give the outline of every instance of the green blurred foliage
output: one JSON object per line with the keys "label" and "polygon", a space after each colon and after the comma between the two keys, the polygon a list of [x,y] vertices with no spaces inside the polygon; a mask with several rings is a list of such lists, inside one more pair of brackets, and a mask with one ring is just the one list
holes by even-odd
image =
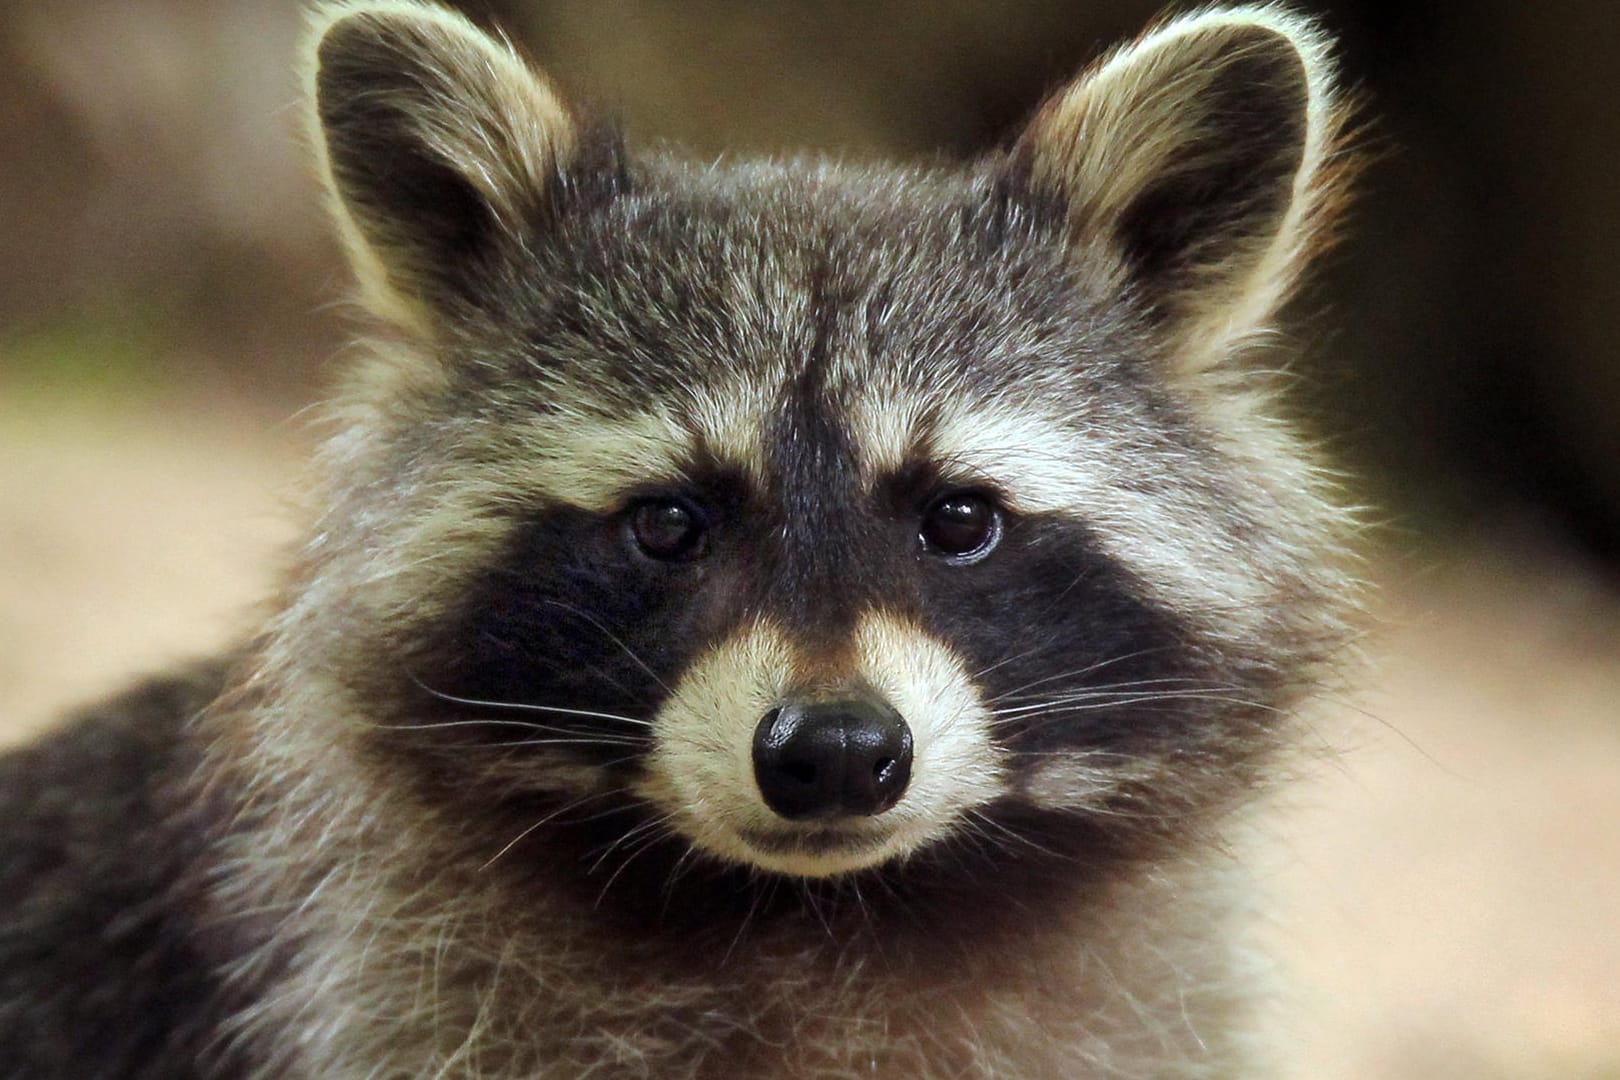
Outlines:
{"label": "green blurred foliage", "polygon": [[169,384],[174,341],[170,331],[174,313],[146,297],[137,297],[89,309],[54,312],[32,325],[0,332],[0,391],[9,396],[11,406],[59,406],[65,401],[91,406],[115,406],[152,398]]}

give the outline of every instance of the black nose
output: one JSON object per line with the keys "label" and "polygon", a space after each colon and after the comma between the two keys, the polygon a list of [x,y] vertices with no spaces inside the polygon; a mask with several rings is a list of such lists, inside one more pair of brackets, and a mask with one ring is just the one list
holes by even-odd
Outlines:
{"label": "black nose", "polygon": [[909,780],[912,756],[912,737],[908,726],[896,711],[879,702],[858,698],[844,700],[788,704],[767,713],[756,729],[752,746],[756,780],[767,805],[784,819],[799,820],[839,816],[875,816],[897,803]]}

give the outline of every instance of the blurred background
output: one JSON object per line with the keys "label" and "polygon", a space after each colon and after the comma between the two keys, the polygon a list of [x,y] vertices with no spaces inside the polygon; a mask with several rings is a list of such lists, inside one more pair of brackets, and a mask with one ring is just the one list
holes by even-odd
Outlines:
{"label": "blurred background", "polygon": [[[1379,527],[1369,568],[1380,591],[1357,689],[1322,710],[1315,727],[1342,755],[1299,787],[1265,845],[1276,857],[1274,934],[1295,988],[1280,1007],[1290,1076],[1620,1078],[1620,102],[1620,4],[1354,3],[1308,4],[1342,43],[1343,68],[1365,98],[1370,164],[1346,239],[1294,313],[1303,343],[1296,405],[1357,481]],[[211,647],[246,626],[293,525],[299,465],[311,438],[296,414],[320,397],[350,332],[340,304],[347,282],[305,153],[295,72],[301,5],[252,0],[17,0],[0,6],[0,486],[0,740],[20,739],[70,703],[113,688],[135,671]],[[1162,6],[1136,0],[899,0],[866,4],[504,0],[463,5],[482,22],[501,25],[575,97],[621,117],[633,139],[681,143],[694,154],[797,152],[955,161],[1002,143],[1045,93],[1110,44],[1135,34]]]}

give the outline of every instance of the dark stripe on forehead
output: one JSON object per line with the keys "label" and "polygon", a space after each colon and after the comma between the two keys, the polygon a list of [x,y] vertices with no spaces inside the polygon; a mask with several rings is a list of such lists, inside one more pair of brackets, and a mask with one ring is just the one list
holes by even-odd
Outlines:
{"label": "dark stripe on forehead", "polygon": [[894,562],[908,558],[903,534],[895,532],[894,523],[872,499],[861,473],[854,443],[841,403],[827,384],[824,357],[812,356],[799,377],[783,388],[780,407],[766,431],[767,475],[765,497],[768,507],[769,580],[764,582],[766,612],[812,649],[845,645],[861,612],[878,603],[894,599]]}
{"label": "dark stripe on forehead", "polygon": [[837,541],[838,524],[856,509],[850,502],[855,492],[852,447],[847,432],[830,413],[819,373],[811,370],[784,388],[780,410],[767,429],[767,498],[771,507],[771,542],[774,550],[772,594],[778,598],[801,596],[827,571],[826,558]]}
{"label": "dark stripe on forehead", "polygon": [[792,512],[789,526],[814,519],[840,501],[847,502],[858,494],[860,479],[858,475],[853,440],[837,405],[833,402],[824,381],[824,370],[808,369],[782,390],[779,408],[766,430],[767,477],[774,492]]}

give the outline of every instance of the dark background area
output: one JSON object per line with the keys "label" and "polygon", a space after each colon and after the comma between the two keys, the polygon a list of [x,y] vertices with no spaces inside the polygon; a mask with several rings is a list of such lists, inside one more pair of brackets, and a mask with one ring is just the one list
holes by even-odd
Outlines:
{"label": "dark background area", "polygon": [[[1347,240],[1297,307],[1306,349],[1300,393],[1309,415],[1406,533],[1425,537],[1500,522],[1555,534],[1613,570],[1620,557],[1620,4],[1339,3],[1308,4],[1340,41],[1344,73],[1365,99],[1367,170]],[[244,0],[37,0],[0,9],[0,379],[5,387],[212,389],[282,409],[318,395],[329,356],[347,331],[334,304],[345,283],[302,148],[295,63],[300,6]],[[1003,141],[1049,89],[1161,10],[1149,2],[898,0],[881,4],[469,0],[474,17],[501,25],[575,97],[622,117],[634,139],[675,141],[701,157],[728,152],[961,159]]]}

